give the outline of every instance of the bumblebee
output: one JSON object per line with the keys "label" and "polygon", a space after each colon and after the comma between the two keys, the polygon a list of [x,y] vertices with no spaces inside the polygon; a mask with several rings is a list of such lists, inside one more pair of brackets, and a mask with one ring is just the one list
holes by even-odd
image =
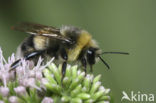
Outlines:
{"label": "bumblebee", "polygon": [[92,67],[97,61],[99,59],[108,67],[106,68],[110,68],[108,64],[102,59],[100,55],[109,53],[122,54],[127,54],[129,53],[121,52],[102,52],[96,42],[89,33],[85,30],[72,26],[63,26],[60,28],[56,28],[51,26],[47,26],[39,24],[24,22],[25,23],[20,23],[12,28],[12,29],[24,32],[30,34],[20,45],[17,50],[17,56],[18,60],[14,62],[11,66],[11,69],[15,69],[20,64],[21,60],[21,58],[23,58],[27,60],[32,60],[36,63],[39,56],[43,57],[45,61],[53,57],[55,57],[55,62],[60,63],[62,63],[62,73],[63,77],[64,77],[66,69],[67,63],[80,63],[84,68],[85,73],[86,71],[87,65],[89,65],[92,72]]}

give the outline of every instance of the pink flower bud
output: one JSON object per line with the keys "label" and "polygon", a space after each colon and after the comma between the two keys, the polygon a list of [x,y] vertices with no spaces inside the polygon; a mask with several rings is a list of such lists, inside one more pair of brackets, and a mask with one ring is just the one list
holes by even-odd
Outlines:
{"label": "pink flower bud", "polygon": [[36,84],[35,78],[25,78],[19,81],[21,85],[23,85],[25,87],[30,87]]}
{"label": "pink flower bud", "polygon": [[4,103],[5,102],[0,100],[0,103]]}
{"label": "pink flower bud", "polygon": [[53,99],[49,97],[45,97],[42,101],[41,103],[53,103]]}
{"label": "pink flower bud", "polygon": [[42,77],[42,72],[38,71],[36,73],[36,78],[37,80],[41,80],[43,76]]}
{"label": "pink flower bud", "polygon": [[0,87],[0,94],[5,97],[9,95],[9,88],[5,87]]}
{"label": "pink flower bud", "polygon": [[18,98],[16,96],[12,96],[10,97],[9,98],[9,102],[12,103],[18,103]]}
{"label": "pink flower bud", "polygon": [[0,73],[1,74],[0,78],[2,81],[4,86],[8,85],[7,84],[7,81],[9,81],[10,76],[8,72],[3,70],[1,70]]}
{"label": "pink flower bud", "polygon": [[14,88],[14,90],[18,95],[23,96],[21,95],[26,95],[26,91],[25,87],[21,86],[17,86],[19,87]]}
{"label": "pink flower bud", "polygon": [[28,60],[29,64],[29,68],[32,69],[33,69],[34,65],[34,62],[30,60],[29,62]]}
{"label": "pink flower bud", "polygon": [[30,77],[34,78],[35,76],[35,71],[34,70],[30,70],[29,73],[29,77]]}

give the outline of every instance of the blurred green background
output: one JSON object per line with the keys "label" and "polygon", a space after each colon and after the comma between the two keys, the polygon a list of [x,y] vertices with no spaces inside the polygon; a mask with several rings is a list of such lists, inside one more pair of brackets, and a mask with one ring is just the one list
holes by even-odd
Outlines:
{"label": "blurred green background", "polygon": [[[72,25],[83,28],[89,31],[98,42],[100,46],[103,51],[123,51],[131,53],[129,56],[121,55],[103,55],[103,58],[108,62],[112,69],[107,70],[106,66],[100,62],[94,66],[94,74],[102,74],[102,82],[104,86],[111,89],[112,93],[115,103],[121,103],[122,92],[123,90],[130,94],[130,91],[145,93],[149,93],[156,94],[156,67],[155,63],[156,59],[156,20],[156,1],[154,0],[96,0],[24,0],[0,0],[0,46],[2,47],[5,57],[8,57],[11,53],[16,51],[16,48],[19,44],[27,35],[23,33],[11,30],[10,27],[14,25],[18,22],[25,21],[34,22],[42,24],[49,25],[57,27],[61,27],[63,25]],[[128,103],[127,101],[124,103]]]}

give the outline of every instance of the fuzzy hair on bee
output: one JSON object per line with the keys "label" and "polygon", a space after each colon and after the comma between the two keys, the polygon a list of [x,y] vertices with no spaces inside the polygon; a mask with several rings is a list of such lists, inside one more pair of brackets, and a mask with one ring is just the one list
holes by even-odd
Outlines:
{"label": "fuzzy hair on bee", "polygon": [[11,66],[11,70],[15,68],[20,64],[21,60],[21,58],[23,58],[27,60],[32,60],[36,63],[37,61],[40,56],[45,59],[45,61],[53,57],[55,57],[55,62],[61,63],[62,65],[62,76],[64,77],[66,69],[67,63],[75,63],[79,62],[83,67],[85,72],[86,72],[87,65],[88,67],[89,65],[92,72],[92,67],[97,61],[99,58],[109,69],[109,65],[102,59],[100,55],[109,53],[122,54],[127,54],[129,53],[121,52],[102,52],[97,43],[92,37],[90,33],[85,30],[72,26],[63,26],[60,28],[55,28],[51,26],[47,26],[39,24],[30,23],[24,22],[26,23],[21,23],[13,27],[13,29],[31,34],[20,44],[17,50],[17,56],[18,60],[14,63]]}

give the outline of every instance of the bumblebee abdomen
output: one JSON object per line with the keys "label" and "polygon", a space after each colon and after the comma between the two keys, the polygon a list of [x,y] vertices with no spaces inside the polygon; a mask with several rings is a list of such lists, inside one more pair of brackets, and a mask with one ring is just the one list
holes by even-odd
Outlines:
{"label": "bumblebee abdomen", "polygon": [[33,38],[34,48],[37,50],[45,50],[49,45],[49,38],[48,37],[40,36],[36,36]]}

